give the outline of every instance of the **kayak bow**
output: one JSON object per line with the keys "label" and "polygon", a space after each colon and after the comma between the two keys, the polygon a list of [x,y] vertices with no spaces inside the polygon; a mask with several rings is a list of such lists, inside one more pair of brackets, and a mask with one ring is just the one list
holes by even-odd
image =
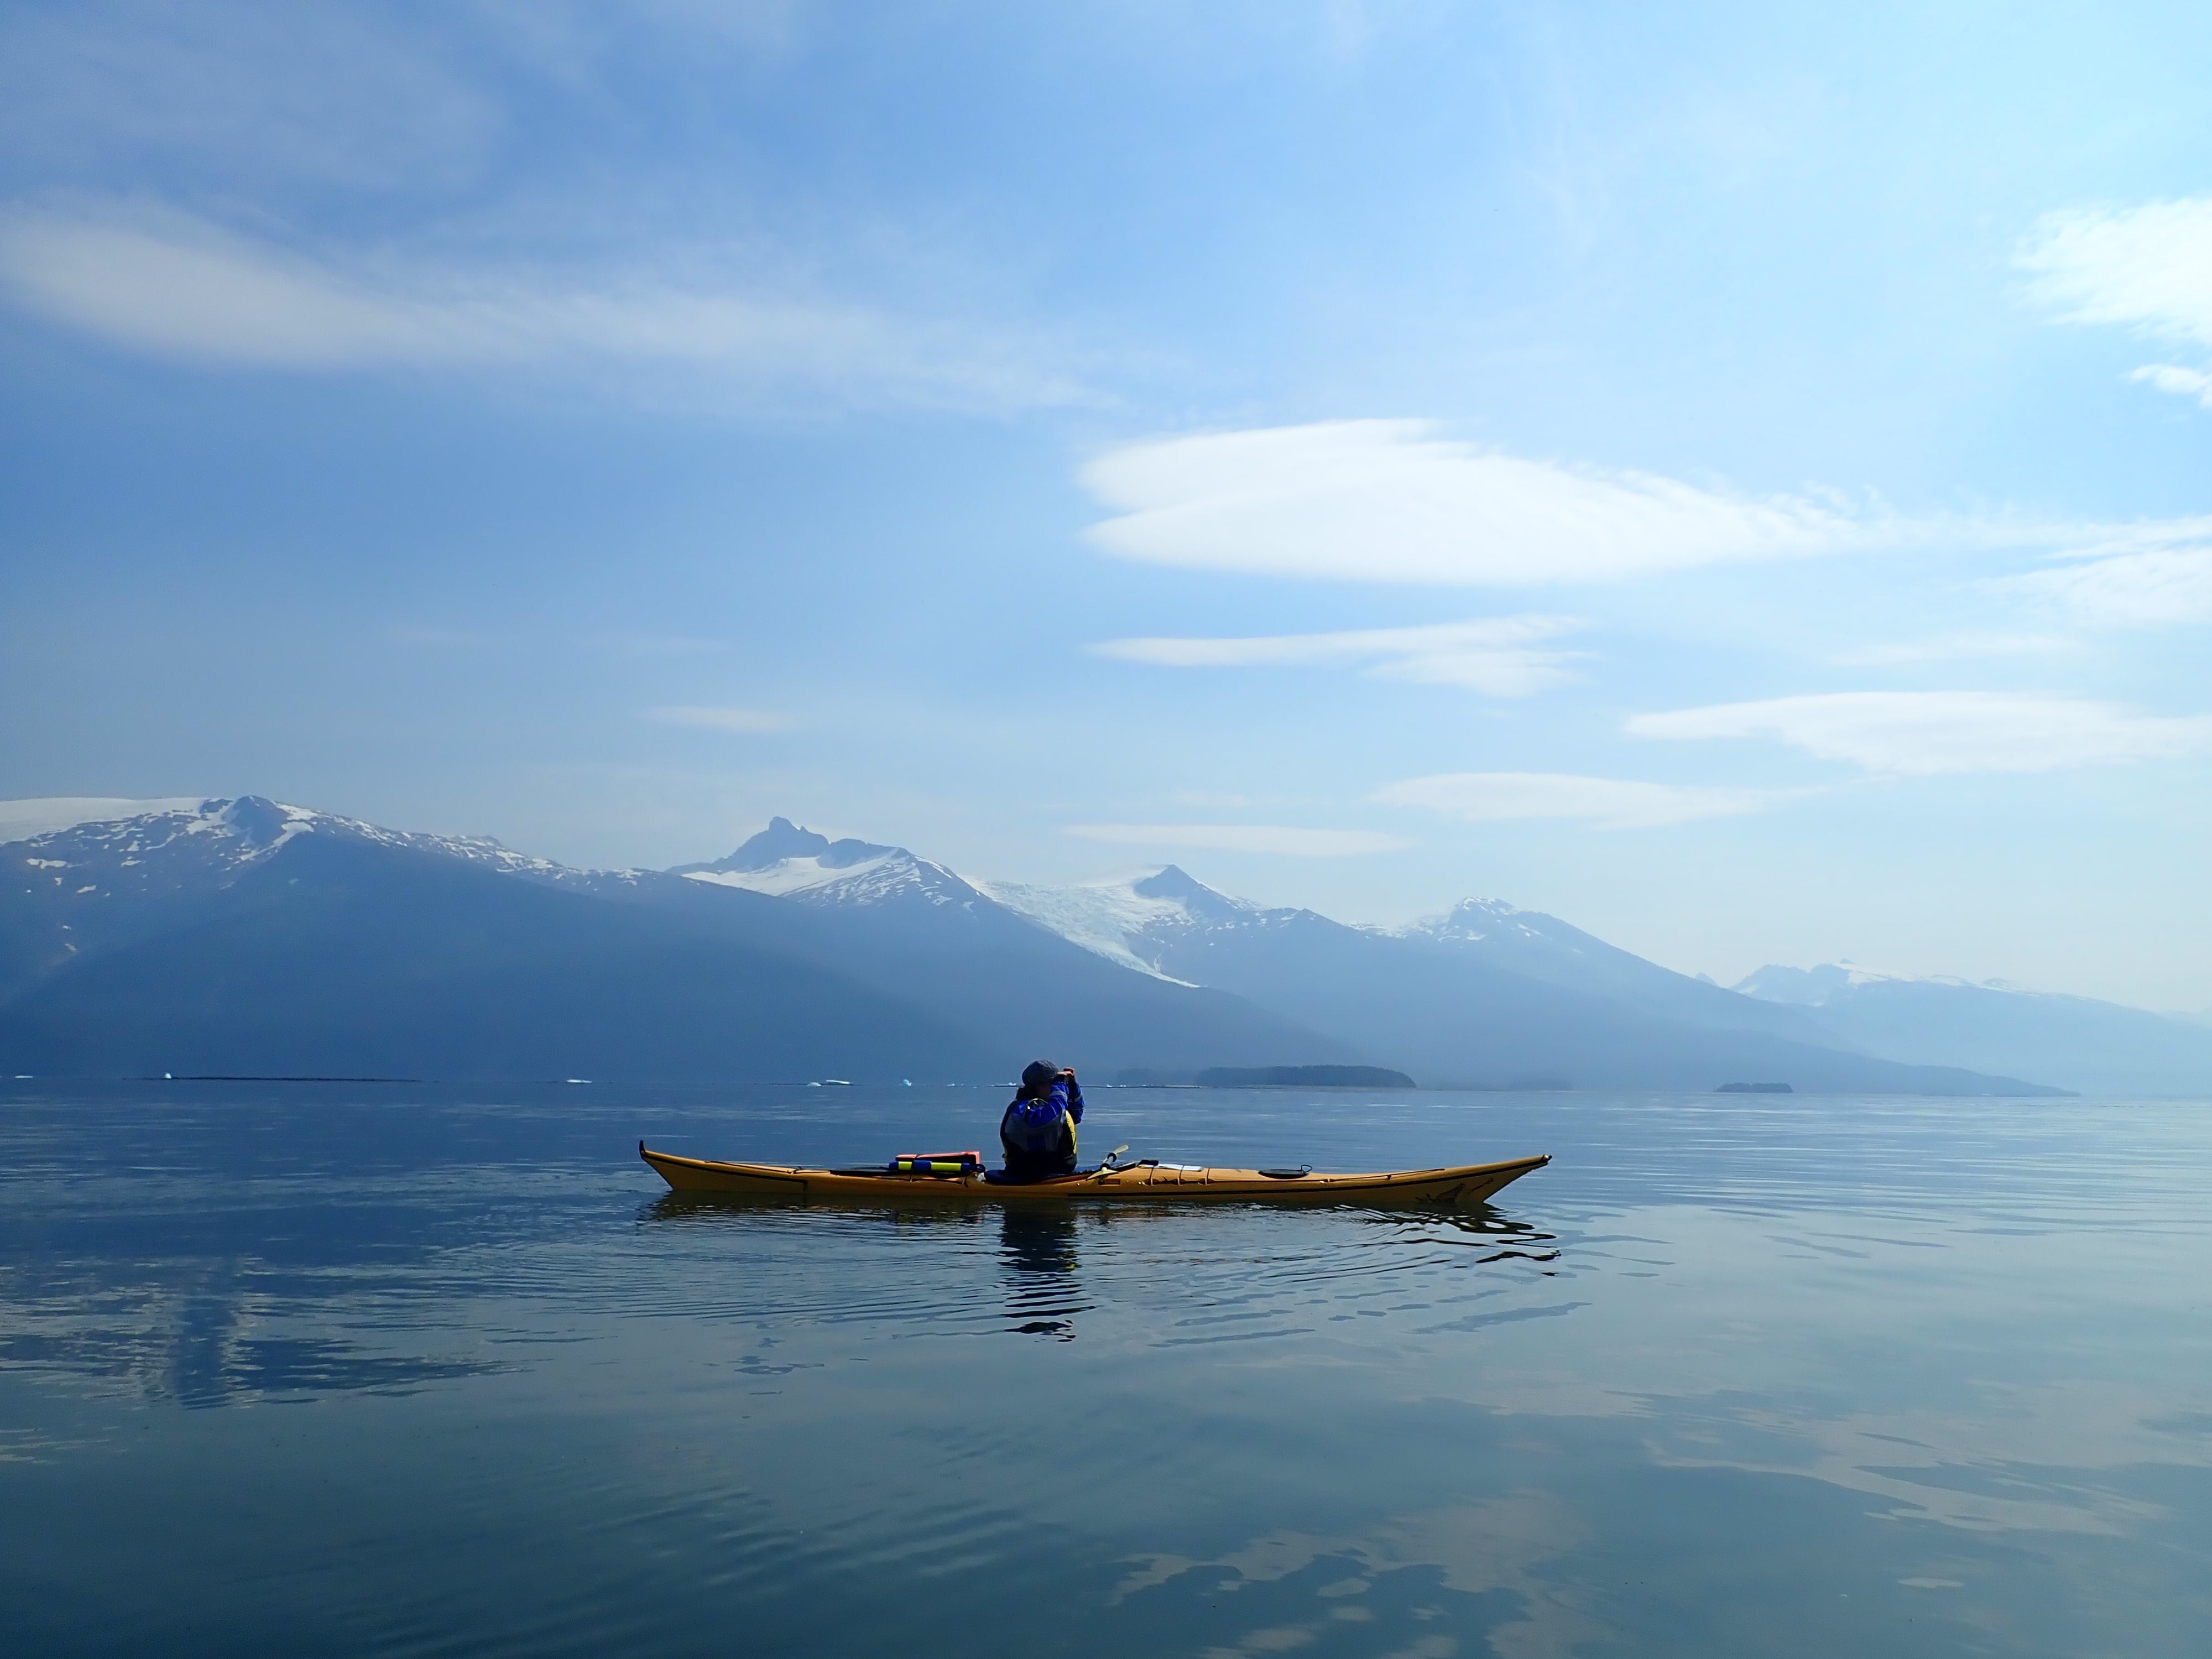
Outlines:
{"label": "kayak bow", "polygon": [[1017,1183],[986,1179],[980,1171],[945,1174],[819,1169],[701,1159],[649,1150],[640,1141],[639,1154],[677,1193],[791,1199],[879,1199],[1021,1202],[1070,1200],[1373,1203],[1379,1202],[1474,1203],[1486,1200],[1511,1182],[1550,1162],[1546,1154],[1490,1164],[1377,1173],[1342,1173],[1202,1168],[1148,1161]]}

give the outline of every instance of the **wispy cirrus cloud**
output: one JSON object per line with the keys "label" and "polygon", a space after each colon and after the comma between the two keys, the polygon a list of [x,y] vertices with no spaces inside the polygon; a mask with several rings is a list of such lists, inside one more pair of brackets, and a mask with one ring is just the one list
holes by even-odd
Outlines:
{"label": "wispy cirrus cloud", "polygon": [[18,308],[137,351],[203,362],[270,369],[494,368],[674,373],[699,386],[752,394],[783,392],[853,404],[922,405],[994,411],[1080,401],[1083,389],[1024,346],[957,323],[908,317],[820,296],[702,279],[687,285],[623,271],[568,273],[519,265],[477,268],[297,252],[173,212],[67,213],[16,211],[0,217],[0,292]]}
{"label": "wispy cirrus cloud", "polygon": [[1405,837],[1380,832],[1250,824],[1174,824],[1091,823],[1065,826],[1064,833],[1078,838],[1122,846],[1221,850],[1310,857],[1352,856],[1400,850],[1413,844]]}
{"label": "wispy cirrus cloud", "polygon": [[2144,714],[2115,704],[2052,693],[1941,692],[1854,692],[1812,695],[1640,714],[1625,723],[1633,735],[1667,739],[1772,738],[1820,758],[1849,762],[1876,773],[1910,776],[1983,772],[2039,773],[2086,765],[2180,757],[2212,750],[2212,715],[2172,717]]}
{"label": "wispy cirrus cloud", "polygon": [[1576,618],[1526,616],[1391,629],[1247,637],[1141,637],[1102,641],[1090,647],[1094,653],[1121,660],[1176,667],[1355,666],[1373,677],[1459,686],[1495,697],[1523,697],[1574,678],[1565,665],[1588,653],[1539,648],[1541,642],[1583,627]]}
{"label": "wispy cirrus cloud", "polygon": [[742,734],[766,734],[790,730],[793,723],[789,717],[775,712],[739,707],[700,706],[663,706],[647,710],[647,717],[662,724]]}
{"label": "wispy cirrus cloud", "polygon": [[2194,398],[2204,407],[2212,410],[2212,372],[2167,364],[2142,366],[2130,374],[2130,380],[2170,394]]}
{"label": "wispy cirrus cloud", "polygon": [[413,27],[368,5],[296,4],[274,8],[216,0],[181,7],[151,0],[82,0],[64,7],[14,7],[0,16],[0,149],[53,176],[128,177],[152,164],[166,175],[215,173],[234,197],[240,188],[311,183],[375,189],[447,187],[479,174],[495,158],[506,122],[499,99],[463,67],[482,52],[454,47],[471,20],[449,12],[436,28]]}
{"label": "wispy cirrus cloud", "polygon": [[[2124,326],[2147,337],[2201,348],[2212,347],[2212,197],[2199,196],[2118,207],[2075,209],[2047,215],[2039,222],[2017,257],[2018,266],[2031,274],[2030,296],[2053,309],[2063,322]],[[2137,368],[2130,378],[2170,394],[2189,397],[2212,409],[2212,373],[2201,367],[2159,362]]]}
{"label": "wispy cirrus cloud", "polygon": [[2050,214],[2039,220],[2016,258],[2020,267],[2032,274],[2031,297],[2059,311],[2063,321],[2129,326],[2154,336],[2212,346],[2212,197],[2193,197],[2120,207],[2078,208]]}
{"label": "wispy cirrus cloud", "polygon": [[1603,829],[1656,828],[1704,819],[1753,813],[1801,792],[1674,785],[1571,775],[1505,772],[1442,774],[1408,780],[1386,787],[1371,798],[1380,804],[1421,807],[1474,823],[1540,820],[1584,821]]}
{"label": "wispy cirrus cloud", "polygon": [[2212,622],[2212,546],[2179,545],[2069,560],[2040,570],[1989,580],[1987,588],[2054,602],[2086,620],[2109,624],[2137,626]]}

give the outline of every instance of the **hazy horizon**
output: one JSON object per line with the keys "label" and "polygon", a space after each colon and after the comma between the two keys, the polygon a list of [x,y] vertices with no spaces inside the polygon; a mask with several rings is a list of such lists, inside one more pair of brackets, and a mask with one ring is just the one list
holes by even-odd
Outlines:
{"label": "hazy horizon", "polygon": [[2174,5],[2027,17],[1990,6],[1788,16],[1741,4],[1516,14],[1416,4],[854,10],[641,2],[627,7],[21,8],[0,22],[0,797],[264,795],[410,830],[481,834],[573,865],[659,866],[721,856],[776,813],[1002,880],[1066,883],[1170,860],[1235,895],[1391,925],[1480,896],[1547,913],[1660,963],[1730,984],[1768,962],[2006,981],[2166,1011],[2212,1009],[2212,111],[2202,96],[2212,18]]}

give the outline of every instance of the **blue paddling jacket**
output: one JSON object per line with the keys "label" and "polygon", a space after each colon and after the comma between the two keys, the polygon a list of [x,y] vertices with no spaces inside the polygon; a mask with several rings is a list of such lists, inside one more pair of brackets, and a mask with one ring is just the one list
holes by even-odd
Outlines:
{"label": "blue paddling jacket", "polygon": [[[1039,1061],[1025,1070],[1022,1091],[1006,1108],[1000,1127],[1007,1173],[1018,1176],[1064,1173],[1075,1169],[1077,1155],[1076,1126],[1081,1121],[1085,1104],[1076,1080]],[[1044,1078],[1032,1076],[1042,1071]]]}

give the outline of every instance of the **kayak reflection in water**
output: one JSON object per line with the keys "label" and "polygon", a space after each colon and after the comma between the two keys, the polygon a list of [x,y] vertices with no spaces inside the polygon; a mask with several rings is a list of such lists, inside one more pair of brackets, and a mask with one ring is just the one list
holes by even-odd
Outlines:
{"label": "kayak reflection in water", "polygon": [[1001,1261],[1017,1284],[1042,1277],[1060,1281],[1076,1272],[1079,1261],[1076,1216],[1066,1208],[1010,1205],[1001,1212]]}
{"label": "kayak reflection in water", "polygon": [[1012,1329],[1020,1334],[1073,1340],[1076,1316],[1091,1310],[1078,1276],[1078,1219],[1066,1208],[1009,1204],[1001,1219],[1001,1249],[1006,1274],[1006,1312]]}
{"label": "kayak reflection in water", "polygon": [[1006,1178],[1020,1182],[1071,1173],[1077,1168],[1077,1126],[1082,1121],[1084,1103],[1074,1071],[1040,1059],[1024,1068],[1018,1093],[1002,1115],[1000,1132]]}

